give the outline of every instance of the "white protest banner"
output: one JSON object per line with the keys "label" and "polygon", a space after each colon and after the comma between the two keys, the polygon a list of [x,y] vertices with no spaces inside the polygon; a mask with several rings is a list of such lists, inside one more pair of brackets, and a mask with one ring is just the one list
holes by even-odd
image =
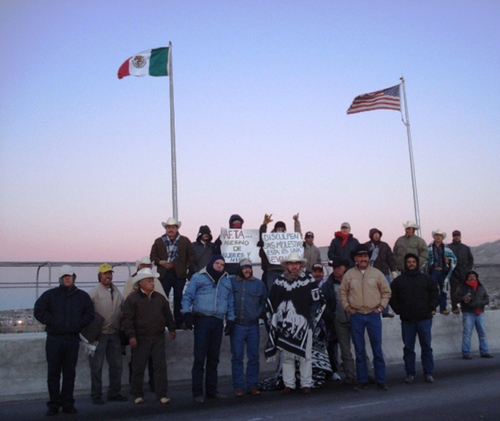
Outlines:
{"label": "white protest banner", "polygon": [[278,232],[274,233],[263,233],[262,238],[264,242],[264,251],[268,259],[270,264],[280,264],[281,261],[286,260],[290,253],[295,252],[302,258],[304,249],[302,235],[298,232]]}
{"label": "white protest banner", "polygon": [[226,263],[238,263],[244,258],[249,258],[253,264],[259,262],[259,249],[256,247],[259,240],[259,231],[255,229],[231,229],[221,228],[220,238],[222,243],[221,246],[221,251]]}

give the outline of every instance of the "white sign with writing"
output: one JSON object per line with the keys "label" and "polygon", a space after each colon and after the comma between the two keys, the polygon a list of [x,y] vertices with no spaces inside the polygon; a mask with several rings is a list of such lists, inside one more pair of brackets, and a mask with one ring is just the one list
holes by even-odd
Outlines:
{"label": "white sign with writing", "polygon": [[274,233],[263,233],[262,238],[264,242],[264,250],[268,259],[271,264],[280,264],[281,261],[286,260],[291,252],[296,252],[302,259],[304,250],[302,235],[298,232],[278,232]]}
{"label": "white sign with writing", "polygon": [[252,263],[259,263],[259,250],[257,246],[259,239],[259,231],[255,229],[231,229],[221,228],[220,238],[222,243],[221,246],[221,251],[226,263],[239,263],[244,258],[250,259]]}

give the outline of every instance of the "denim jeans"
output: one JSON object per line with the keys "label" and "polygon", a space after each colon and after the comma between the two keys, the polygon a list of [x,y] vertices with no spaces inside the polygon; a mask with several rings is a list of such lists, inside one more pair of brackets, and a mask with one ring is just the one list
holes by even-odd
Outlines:
{"label": "denim jeans", "polygon": [[463,356],[470,355],[471,341],[471,337],[474,326],[476,328],[479,340],[480,355],[488,354],[489,348],[486,334],[484,318],[484,312],[479,315],[475,313],[463,312],[463,328],[462,351]]}
{"label": "denim jeans", "polygon": [[368,383],[368,370],[365,349],[365,339],[364,334],[366,329],[368,334],[374,358],[374,370],[375,378],[377,383],[385,383],[385,363],[382,351],[382,328],[381,315],[374,312],[367,314],[355,313],[350,316],[350,320],[352,339],[355,348],[356,358],[357,379],[359,383]]}
{"label": "denim jeans", "polygon": [[433,352],[431,346],[431,338],[432,318],[427,319],[414,322],[402,321],[402,335],[404,346],[404,355],[405,369],[408,375],[416,376],[416,368],[415,363],[416,355],[414,350],[416,337],[418,335],[421,351],[421,359],[424,375],[432,375],[434,367],[433,356]]}
{"label": "denim jeans", "polygon": [[[192,371],[192,391],[194,397],[203,396],[203,378],[205,373],[206,396],[214,396],[217,392],[218,375],[217,370],[223,333],[223,320],[212,316],[200,316],[195,318],[194,323],[194,361]],[[206,374],[205,371],[205,361],[206,363]]]}
{"label": "denim jeans", "polygon": [[431,278],[437,283],[439,290],[440,294],[439,299],[440,297],[439,307],[440,305],[440,310],[441,312],[446,310],[447,304],[447,295],[445,290],[444,289],[445,280],[448,273],[447,271],[443,270],[433,270],[431,274]]}
{"label": "denim jeans", "polygon": [[167,271],[165,277],[160,280],[165,293],[168,299],[171,290],[173,287],[174,303],[174,319],[176,323],[177,327],[183,322],[183,317],[181,311],[182,306],[181,304],[184,288],[186,281],[185,279],[179,279],[174,272]]}
{"label": "denim jeans", "polygon": [[111,334],[101,334],[98,338],[99,343],[95,351],[94,355],[89,357],[89,361],[91,376],[91,398],[102,397],[102,370],[105,356],[109,366],[109,380],[108,397],[114,397],[120,392],[121,388],[122,364],[122,357],[120,337],[118,332]]}
{"label": "denim jeans", "polygon": [[[239,389],[249,391],[250,389],[258,387],[259,367],[259,324],[248,325],[235,324],[233,332],[231,336],[232,370],[232,382],[234,391]],[[246,345],[247,360],[246,375],[246,389],[245,386],[244,365],[245,343]]]}
{"label": "denim jeans", "polygon": [[[48,335],[46,343],[46,356],[48,364],[48,379],[47,381],[50,401],[46,404],[50,408],[68,407],[73,406],[75,401],[73,396],[79,347],[79,339],[78,335]],[[61,373],[62,371],[62,389],[60,385]]]}

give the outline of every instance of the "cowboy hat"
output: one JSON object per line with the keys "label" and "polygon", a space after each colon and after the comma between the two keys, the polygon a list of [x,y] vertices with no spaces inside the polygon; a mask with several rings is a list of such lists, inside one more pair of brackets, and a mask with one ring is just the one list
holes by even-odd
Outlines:
{"label": "cowboy hat", "polygon": [[286,263],[298,262],[304,265],[308,261],[304,258],[302,258],[295,252],[293,252],[289,254],[288,258],[280,262],[282,266],[286,266]]}
{"label": "cowboy hat", "polygon": [[148,278],[158,278],[160,274],[155,273],[154,274],[150,268],[145,268],[137,272],[137,273],[133,278],[133,283],[135,284],[141,280]]}
{"label": "cowboy hat", "polygon": [[437,231],[432,231],[432,238],[433,236],[433,239],[436,234],[441,235],[443,236],[443,240],[446,239],[447,235],[445,232],[440,229],[435,230]]}
{"label": "cowboy hat", "polygon": [[136,267],[138,267],[142,264],[144,264],[151,265],[152,263],[149,256],[145,256],[138,260],[136,262]]}
{"label": "cowboy hat", "polygon": [[167,225],[174,225],[178,227],[179,229],[181,226],[181,222],[176,220],[175,218],[171,217],[165,222],[163,222],[161,223],[164,228],[166,228]]}
{"label": "cowboy hat", "polygon": [[420,229],[419,225],[418,225],[412,221],[409,220],[405,223],[407,224],[403,224],[403,228],[413,228],[417,230]]}

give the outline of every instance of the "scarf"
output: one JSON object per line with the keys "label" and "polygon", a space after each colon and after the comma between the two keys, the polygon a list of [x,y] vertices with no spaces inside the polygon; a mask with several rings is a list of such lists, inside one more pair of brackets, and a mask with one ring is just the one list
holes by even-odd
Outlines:
{"label": "scarf", "polygon": [[[477,280],[473,281],[468,281],[468,280],[464,282],[471,287],[475,291],[477,290],[478,286],[478,282]],[[475,312],[478,316],[479,315],[483,313],[477,309],[476,308]]]}
{"label": "scarf", "polygon": [[380,241],[374,242],[376,241],[372,241],[370,244],[372,252],[372,254],[369,261],[369,265],[372,266],[373,266],[378,257],[380,249],[379,245],[380,243]]}
{"label": "scarf", "polygon": [[213,266],[213,263],[218,260],[224,260],[223,256],[219,255],[214,255],[211,259],[209,263],[207,264],[206,269],[208,273],[212,278],[214,281],[216,285],[218,282],[225,272],[226,271],[216,271]]}
{"label": "scarf", "polygon": [[335,237],[339,237],[343,239],[342,240],[341,246],[344,247],[345,247],[346,244],[350,235],[352,234],[348,233],[350,234],[344,234],[340,231],[338,231],[335,233]]}
{"label": "scarf", "polygon": [[303,269],[298,276],[292,279],[288,279],[282,274],[271,288],[267,302],[265,313],[265,321],[269,336],[265,351],[265,355],[268,360],[273,360],[279,348],[286,355],[290,355],[300,360],[304,360],[306,356],[306,347],[308,332],[318,324],[325,307],[325,301],[312,275]]}

